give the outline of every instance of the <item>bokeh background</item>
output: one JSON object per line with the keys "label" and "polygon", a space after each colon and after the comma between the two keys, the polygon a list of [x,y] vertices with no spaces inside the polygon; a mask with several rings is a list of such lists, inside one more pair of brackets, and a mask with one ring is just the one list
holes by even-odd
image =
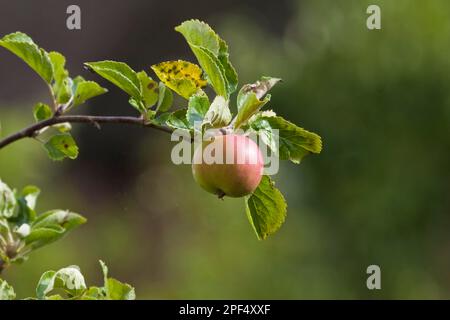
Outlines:
{"label": "bokeh background", "polygon": [[[195,60],[182,37],[172,29],[183,20],[195,17],[209,22],[229,44],[233,63],[239,72],[240,84],[249,83],[264,75],[282,77],[285,82],[274,89],[269,107],[296,123],[321,135],[324,141],[323,154],[307,157],[300,166],[284,162],[275,180],[288,201],[288,219],[278,233],[263,242],[257,240],[247,220],[242,201],[230,199],[220,201],[203,191],[194,183],[189,166],[174,166],[170,160],[171,141],[164,133],[125,126],[103,126],[101,131],[86,125],[75,126],[74,133],[80,148],[79,159],[52,163],[37,142],[23,140],[0,151],[0,178],[17,189],[31,183],[42,188],[38,211],[56,208],[67,208],[85,215],[90,221],[64,239],[34,253],[24,265],[10,267],[2,276],[15,287],[19,297],[32,295],[40,275],[47,270],[78,263],[90,284],[100,284],[102,276],[97,259],[107,261],[112,276],[133,284],[140,299],[173,299],[267,298],[280,299],[327,298],[450,298],[450,2],[446,0],[346,1],[321,0],[243,1],[96,1],[78,0],[0,1],[0,35],[19,30],[27,33],[46,49],[60,51],[66,55],[70,72],[98,81],[110,89],[109,94],[94,99],[73,112],[110,115],[134,115],[124,93],[81,68],[83,62],[110,59],[128,62],[135,70],[148,69],[151,64],[170,59]],[[0,52],[0,116],[2,137],[32,122],[31,107],[38,101],[48,102],[46,85],[22,62],[3,48]],[[79,4],[82,11],[82,31],[69,31],[65,26],[67,5]],[[382,30],[370,32],[366,27],[366,9],[369,4],[379,4],[382,11]],[[372,264],[380,265],[382,273],[382,290],[369,291],[366,287],[366,267]]]}

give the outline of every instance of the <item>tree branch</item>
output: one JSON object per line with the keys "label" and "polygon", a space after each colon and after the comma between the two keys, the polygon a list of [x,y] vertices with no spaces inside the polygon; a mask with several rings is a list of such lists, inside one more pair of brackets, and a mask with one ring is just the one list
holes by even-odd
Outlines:
{"label": "tree branch", "polygon": [[56,116],[36,123],[22,130],[8,136],[0,140],[0,149],[14,142],[24,138],[36,136],[40,130],[49,126],[61,123],[90,123],[96,125],[101,123],[122,124],[126,124],[137,125],[148,128],[151,128],[165,132],[172,133],[174,130],[168,127],[148,123],[147,124],[143,118],[122,116],[101,116],[79,115],[69,115],[65,116]]}

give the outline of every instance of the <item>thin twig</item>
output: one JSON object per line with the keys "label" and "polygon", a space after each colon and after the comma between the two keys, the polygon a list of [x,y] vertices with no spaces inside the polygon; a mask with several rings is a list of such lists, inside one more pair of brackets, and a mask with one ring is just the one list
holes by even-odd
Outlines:
{"label": "thin twig", "polygon": [[143,127],[156,129],[168,133],[172,133],[174,130],[168,127],[158,125],[149,123],[146,123],[144,119],[138,117],[118,116],[101,116],[79,115],[68,115],[66,116],[57,116],[36,123],[0,140],[0,149],[16,141],[26,138],[32,137],[42,129],[56,124],[68,122],[69,123],[92,123],[97,125],[101,123],[122,124],[138,125]]}

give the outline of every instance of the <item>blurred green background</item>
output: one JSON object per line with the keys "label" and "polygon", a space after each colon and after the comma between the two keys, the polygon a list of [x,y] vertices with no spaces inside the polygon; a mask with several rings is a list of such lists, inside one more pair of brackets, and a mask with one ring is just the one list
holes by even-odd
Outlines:
{"label": "blurred green background", "polygon": [[[70,31],[65,28],[67,1],[4,1],[0,8],[0,35],[19,30],[27,33],[46,49],[61,51],[67,56],[69,71],[102,82],[111,92],[77,109],[79,113],[102,114],[133,114],[124,94],[82,69],[82,62],[109,59],[125,61],[137,70],[146,69],[153,63],[176,58],[195,60],[182,38],[172,28],[187,18],[197,17],[210,23],[229,43],[232,61],[239,73],[241,84],[253,82],[262,75],[281,77],[285,82],[273,90],[269,108],[305,128],[320,134],[324,142],[323,154],[307,157],[300,166],[284,162],[275,180],[288,201],[288,219],[278,233],[263,242],[257,240],[245,216],[243,201],[230,199],[220,201],[200,189],[191,178],[190,166],[174,166],[170,160],[171,144],[167,135],[155,131],[123,126],[103,126],[101,131],[89,126],[76,125],[75,136],[81,149],[77,161],[51,162],[37,142],[23,140],[0,151],[0,178],[17,189],[31,183],[43,189],[37,211],[65,207],[86,216],[90,221],[64,239],[33,254],[26,264],[11,267],[2,276],[15,287],[19,297],[32,295],[40,275],[47,270],[78,263],[91,284],[101,283],[101,272],[97,260],[102,259],[109,265],[111,275],[134,285],[139,299],[173,299],[267,298],[280,299],[329,298],[450,298],[450,2],[446,0],[346,1],[230,1],[213,4],[207,0],[186,2],[160,1],[78,1],[82,11],[82,31]],[[0,119],[2,137],[32,122],[31,108],[36,101],[48,101],[45,84],[18,59],[5,50],[0,50]],[[372,264],[380,265],[382,274],[382,290],[369,291],[366,287],[366,267]],[[369,31],[366,27],[366,8],[370,3],[381,6],[382,30]]]}

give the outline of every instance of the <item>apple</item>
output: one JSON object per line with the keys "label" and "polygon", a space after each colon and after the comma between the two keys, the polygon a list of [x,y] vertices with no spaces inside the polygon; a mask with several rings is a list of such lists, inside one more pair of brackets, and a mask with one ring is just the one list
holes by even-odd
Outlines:
{"label": "apple", "polygon": [[218,195],[219,199],[225,196],[234,197],[242,197],[252,193],[256,189],[260,182],[263,174],[264,164],[263,156],[257,144],[252,140],[246,136],[234,134],[227,134],[214,136],[211,141],[206,141],[196,148],[193,158],[192,168],[194,179],[202,188],[211,193]]}

